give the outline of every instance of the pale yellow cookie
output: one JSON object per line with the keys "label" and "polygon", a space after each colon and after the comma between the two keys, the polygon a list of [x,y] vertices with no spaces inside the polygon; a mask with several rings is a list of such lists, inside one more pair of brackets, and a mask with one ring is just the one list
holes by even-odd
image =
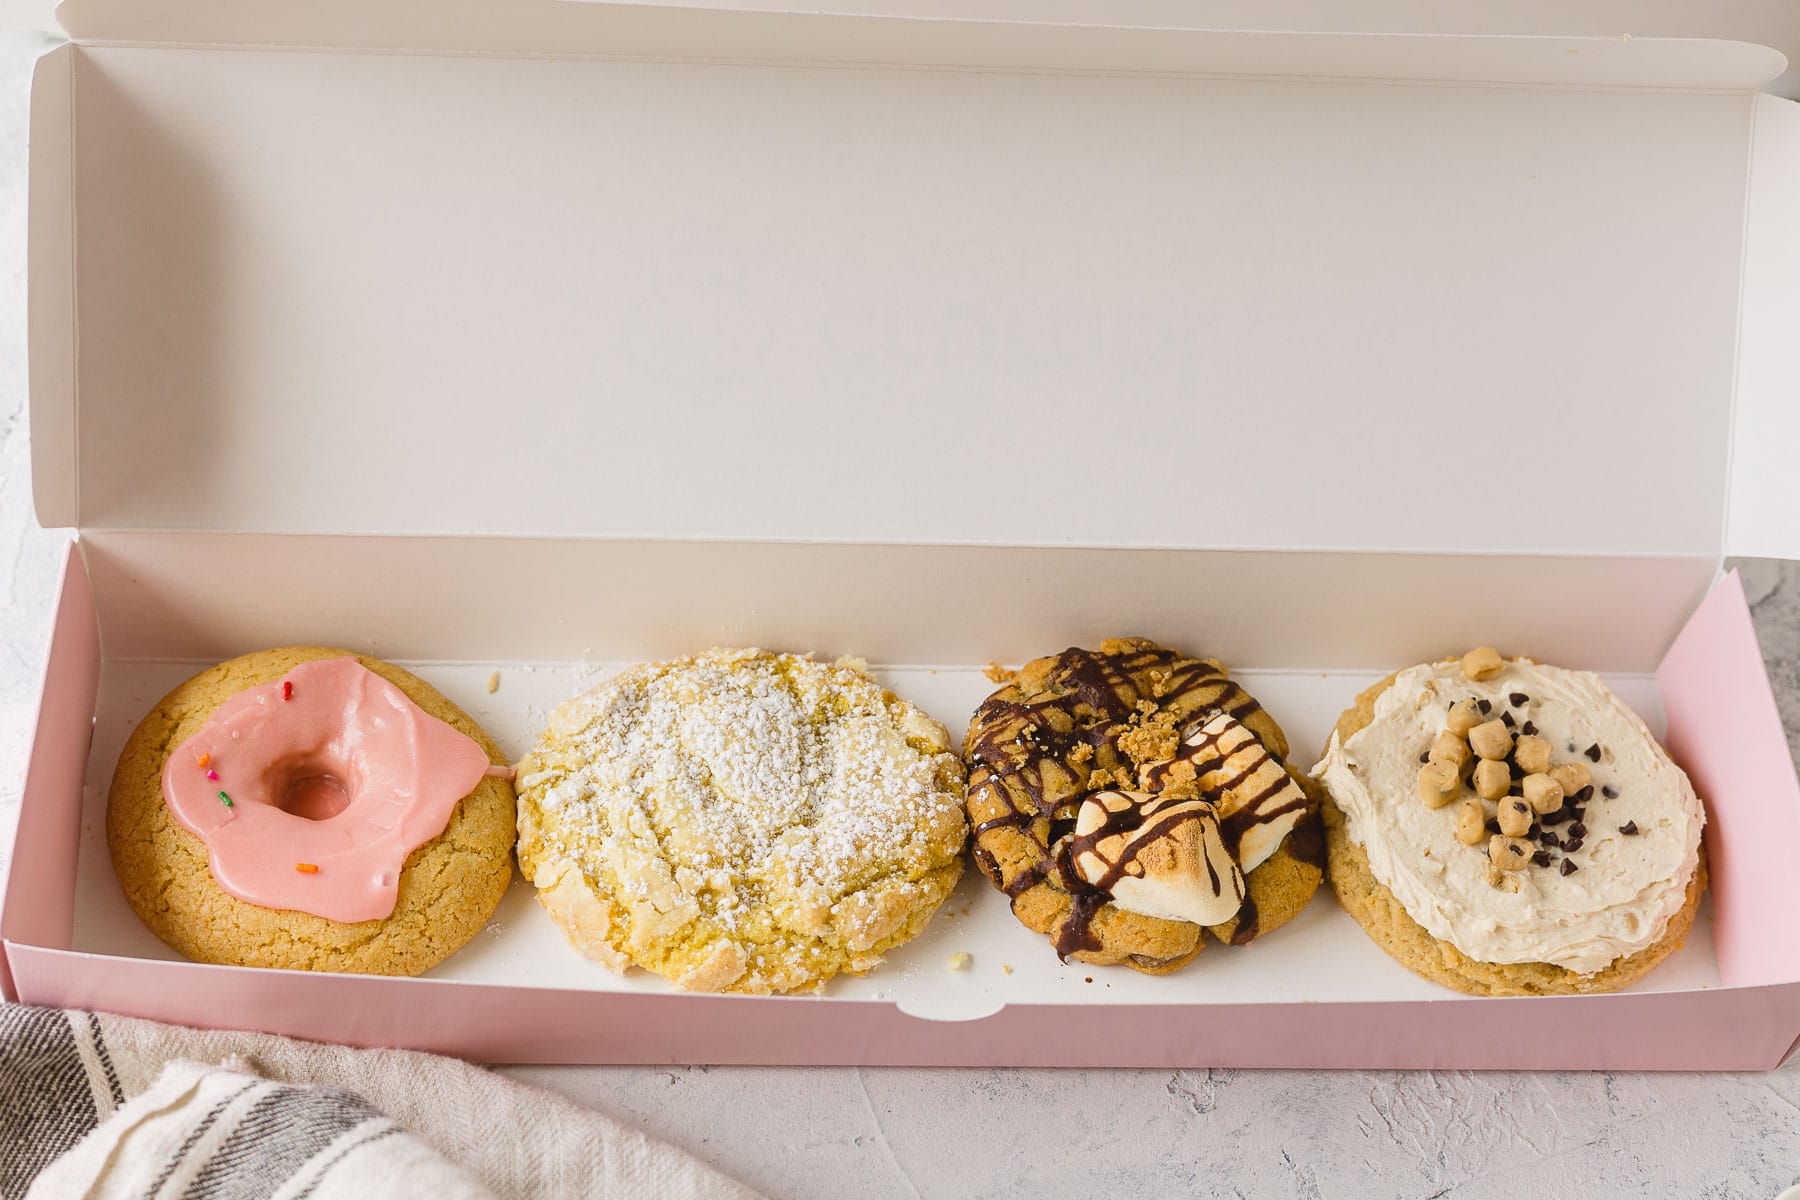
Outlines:
{"label": "pale yellow cookie", "polygon": [[192,677],[167,694],[134,730],[120,757],[108,797],[107,838],[115,873],[130,905],[159,938],[190,958],[207,963],[391,975],[417,975],[463,946],[491,917],[510,882],[515,802],[511,785],[502,778],[487,777],[457,805],[443,833],[411,852],[400,875],[395,909],[386,919],[346,923],[303,912],[260,907],[231,896],[213,880],[204,843],[177,823],[164,804],[161,775],[170,751],[198,731],[221,703],[244,689],[278,680],[300,662],[351,657],[400,688],[420,708],[477,742],[496,764],[505,759],[476,723],[426,682],[389,663],[341,649],[309,646],[271,649],[232,659]]}
{"label": "pale yellow cookie", "polygon": [[518,766],[520,865],[539,890],[540,901],[581,952],[616,969],[639,965],[689,990],[767,993],[817,988],[837,973],[863,973],[919,931],[957,883],[966,828],[962,812],[963,772],[941,725],[869,679],[859,662],[827,663],[753,650],[727,650],[633,667],[557,709],[533,750]]}

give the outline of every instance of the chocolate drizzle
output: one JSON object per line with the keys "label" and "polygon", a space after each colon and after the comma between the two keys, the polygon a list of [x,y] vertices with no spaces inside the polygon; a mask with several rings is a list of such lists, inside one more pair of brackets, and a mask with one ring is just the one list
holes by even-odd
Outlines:
{"label": "chocolate drizzle", "polygon": [[1254,899],[1246,895],[1237,916],[1237,922],[1229,942],[1233,945],[1244,945],[1254,939],[1260,932],[1260,914]]}

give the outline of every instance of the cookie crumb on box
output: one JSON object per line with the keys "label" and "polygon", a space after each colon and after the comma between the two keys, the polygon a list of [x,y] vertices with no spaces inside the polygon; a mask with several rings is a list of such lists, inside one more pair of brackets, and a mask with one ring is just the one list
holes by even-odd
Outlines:
{"label": "cookie crumb on box", "polygon": [[1003,684],[1012,682],[1018,673],[1008,669],[996,661],[990,659],[982,668],[983,675],[991,682],[998,684]]}
{"label": "cookie crumb on box", "polygon": [[500,673],[497,669],[490,673],[485,685],[485,689],[488,694],[493,694],[498,691],[500,684]]}
{"label": "cookie crumb on box", "polygon": [[1013,973],[1013,968],[1008,964],[1002,963],[1002,970],[1004,974],[1009,975]]}
{"label": "cookie crumb on box", "polygon": [[949,970],[956,971],[965,970],[971,963],[972,957],[968,952],[960,951],[951,955],[946,963]]}

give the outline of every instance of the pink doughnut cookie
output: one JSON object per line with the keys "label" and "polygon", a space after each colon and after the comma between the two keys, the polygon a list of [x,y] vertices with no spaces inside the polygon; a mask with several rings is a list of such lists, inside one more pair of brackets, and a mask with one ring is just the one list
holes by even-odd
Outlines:
{"label": "pink doughnut cookie", "polygon": [[380,660],[324,647],[290,647],[254,653],[216,666],[178,686],[138,725],[122,753],[109,796],[108,839],[116,874],[134,910],[160,938],[192,959],[213,963],[385,974],[418,974],[450,955],[484,926],[510,881],[515,798],[498,750],[474,722],[423,680]]}

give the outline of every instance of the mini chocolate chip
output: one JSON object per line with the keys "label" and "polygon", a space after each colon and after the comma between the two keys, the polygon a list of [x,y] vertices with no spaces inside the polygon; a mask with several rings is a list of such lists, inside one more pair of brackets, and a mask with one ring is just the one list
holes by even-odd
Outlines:
{"label": "mini chocolate chip", "polygon": [[1502,713],[1501,721],[1509,728],[1516,724],[1510,712]]}
{"label": "mini chocolate chip", "polygon": [[1524,779],[1526,773],[1524,769],[1510,756],[1507,760],[1510,775],[1515,781]]}
{"label": "mini chocolate chip", "polygon": [[1575,793],[1573,798],[1576,803],[1585,803],[1592,799],[1593,791],[1593,786],[1590,784],[1584,786]]}
{"label": "mini chocolate chip", "polygon": [[1546,850],[1539,850],[1533,854],[1532,859],[1533,863],[1540,867],[1548,867],[1551,863],[1551,856]]}
{"label": "mini chocolate chip", "polygon": [[1544,815],[1540,819],[1542,824],[1549,826],[1559,825],[1568,822],[1571,818],[1567,808],[1563,807]]}
{"label": "mini chocolate chip", "polygon": [[1606,785],[1601,790],[1601,794],[1608,799],[1615,799],[1619,796],[1619,792],[1617,788],[1611,785]]}
{"label": "mini chocolate chip", "polygon": [[1484,698],[1477,700],[1477,706],[1479,710],[1483,715],[1487,715],[1491,710],[1491,702]]}
{"label": "mini chocolate chip", "polygon": [[1485,827],[1490,834],[1498,834],[1501,832],[1497,819],[1489,818],[1485,823]]}
{"label": "mini chocolate chip", "polygon": [[1583,752],[1588,759],[1593,762],[1599,762],[1602,756],[1602,750],[1596,742]]}
{"label": "mini chocolate chip", "polygon": [[1571,836],[1578,839],[1585,837],[1587,830],[1583,822],[1578,820],[1570,825],[1568,832]]}
{"label": "mini chocolate chip", "polygon": [[1521,728],[1521,731],[1528,736],[1534,736],[1537,732],[1537,728],[1532,721],[1527,720]]}
{"label": "mini chocolate chip", "polygon": [[1527,833],[1527,837],[1534,838],[1539,837],[1542,832],[1541,826],[1537,821],[1533,821]]}
{"label": "mini chocolate chip", "polygon": [[1560,839],[1556,833],[1550,830],[1544,830],[1540,835],[1539,839],[1542,845],[1553,848],[1560,846]]}
{"label": "mini chocolate chip", "polygon": [[1577,748],[1575,742],[1571,740],[1566,743],[1566,748],[1567,752],[1572,754],[1577,752]]}
{"label": "mini chocolate chip", "polygon": [[1561,875],[1566,876],[1573,874],[1579,869],[1575,863],[1571,860],[1564,858],[1561,863],[1559,869]]}
{"label": "mini chocolate chip", "polygon": [[1516,842],[1508,842],[1507,847],[1509,853],[1522,856],[1525,852],[1524,848]]}
{"label": "mini chocolate chip", "polygon": [[1508,796],[1521,797],[1523,796],[1522,786],[1516,782],[1509,786]]}
{"label": "mini chocolate chip", "polygon": [[1529,701],[1529,696],[1523,693],[1515,692],[1509,694],[1508,698],[1511,705],[1515,707],[1521,707]]}
{"label": "mini chocolate chip", "polygon": [[1639,831],[1635,821],[1628,821],[1626,824],[1620,827],[1620,832],[1625,835],[1630,836],[1637,835]]}
{"label": "mini chocolate chip", "polygon": [[1427,764],[1430,760],[1430,752],[1428,750],[1420,753],[1418,761],[1422,764]]}
{"label": "mini chocolate chip", "polygon": [[1565,853],[1573,853],[1579,850],[1583,844],[1583,839],[1576,837],[1566,840],[1562,848]]}

